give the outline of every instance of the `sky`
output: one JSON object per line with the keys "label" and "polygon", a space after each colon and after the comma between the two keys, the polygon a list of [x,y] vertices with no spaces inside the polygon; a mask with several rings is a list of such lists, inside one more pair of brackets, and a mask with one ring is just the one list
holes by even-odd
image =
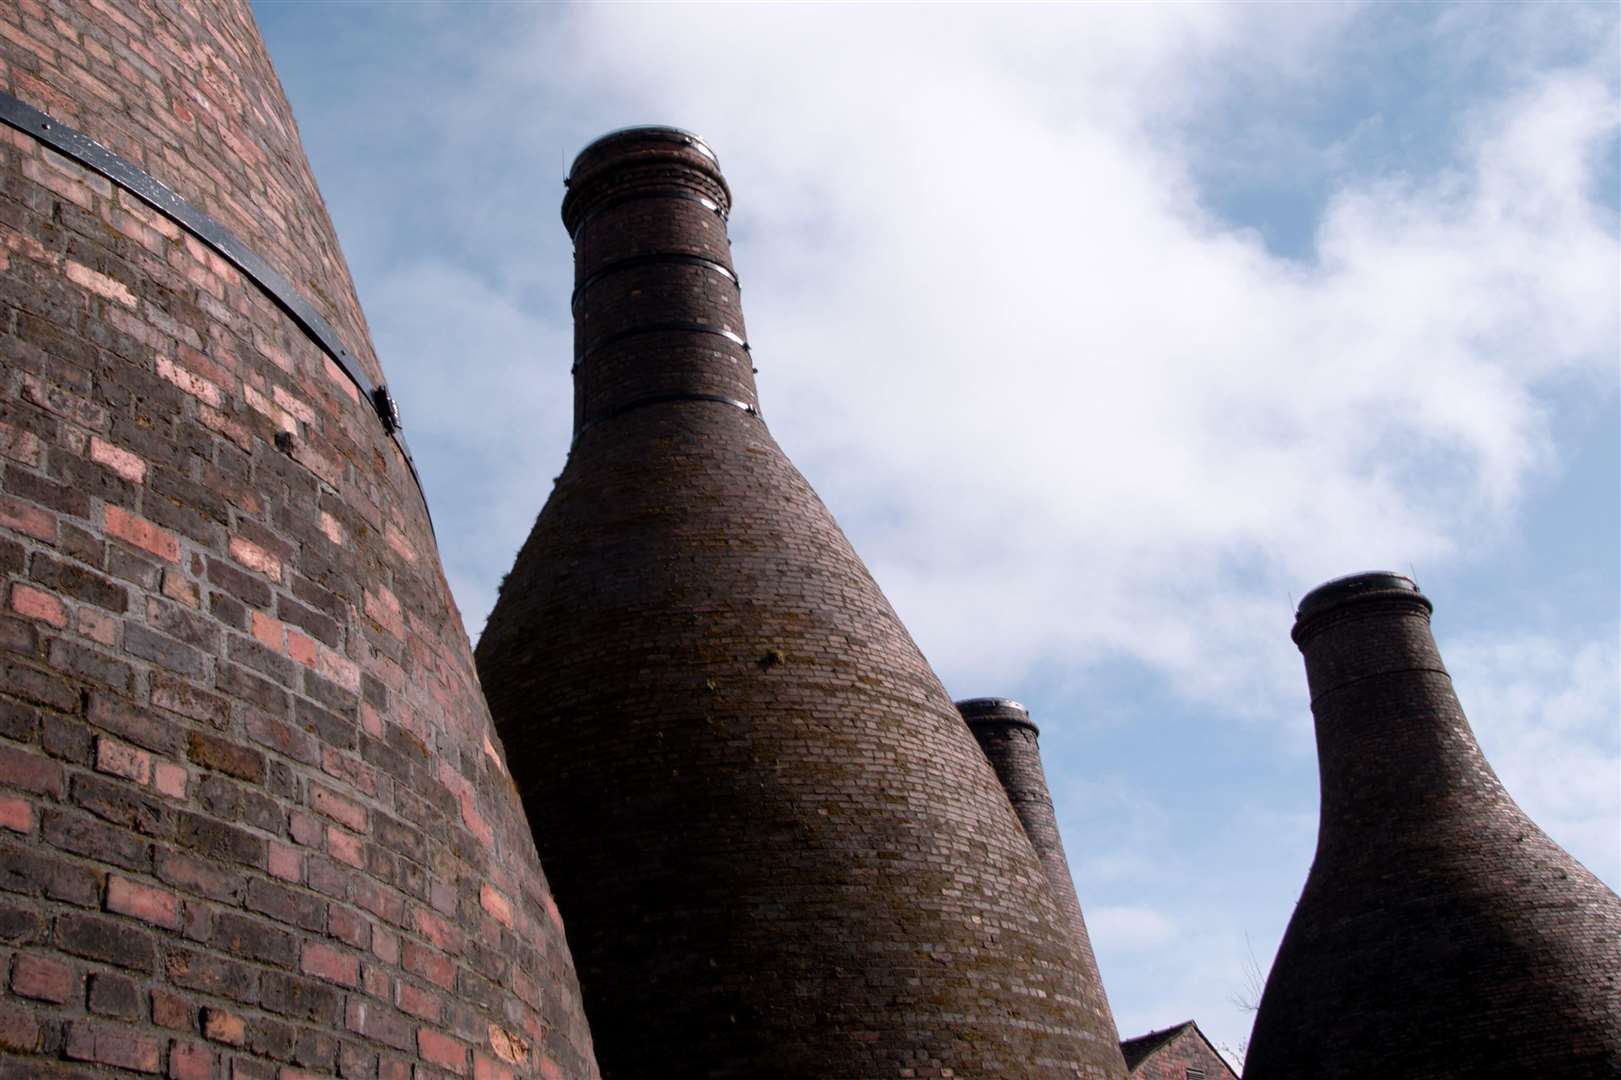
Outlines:
{"label": "sky", "polygon": [[1412,574],[1436,604],[1434,630],[1483,749],[1515,798],[1553,837],[1613,887],[1621,883],[1621,70],[1621,10],[1610,4],[898,6],[257,3],[256,10],[348,258],[432,505],[446,571],[473,639],[563,462],[571,430],[571,249],[557,216],[568,162],[593,137],[625,124],[668,123],[704,134],[736,195],[730,226],[764,411],[773,433],[833,511],[953,696],[1012,695],[1030,706],[1101,970],[1123,1037],[1193,1018],[1218,1045],[1240,1054],[1263,979],[1312,859],[1318,807],[1315,751],[1303,669],[1289,635],[1294,601],[1328,577],[1382,567]]}

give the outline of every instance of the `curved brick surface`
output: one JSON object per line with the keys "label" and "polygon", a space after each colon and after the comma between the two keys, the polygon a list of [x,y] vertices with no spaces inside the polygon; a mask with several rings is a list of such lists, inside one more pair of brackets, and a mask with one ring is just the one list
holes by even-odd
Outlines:
{"label": "curved brick surface", "polygon": [[1095,992],[1087,1003],[1099,1031],[1107,1032],[1111,1040],[1118,1042],[1117,1027],[1105,996],[1094,953],[1068,863],[1046,779],[1039,748],[1039,731],[1023,705],[1005,698],[975,698],[955,703],[997,776],[1046,873],[1051,893],[1077,945],[1086,976]]}
{"label": "curved brick surface", "polygon": [[[562,929],[476,682],[468,643],[446,587],[427,520],[403,463],[351,383],[249,281],[127,193],[8,128],[0,136],[0,793],[0,1076],[104,1075],[110,1068],[180,1078],[596,1076]],[[287,111],[245,4],[22,3],[0,6],[0,80],[15,95],[100,139],[221,219],[308,293],[378,376],[348,280]]]}
{"label": "curved brick surface", "polygon": [[1407,579],[1385,574],[1361,589],[1357,579],[1333,583],[1305,600],[1293,634],[1305,657],[1320,754],[1322,805],[1316,858],[1266,984],[1246,1059],[1246,1080],[1280,1077],[1615,1077],[1621,1070],[1621,900],[1552,841],[1514,803],[1480,753],[1430,633],[1430,604]]}
{"label": "curved brick surface", "polygon": [[[382,377],[347,268],[298,138],[297,127],[245,1],[237,0],[183,0],[162,4],[146,0],[85,0],[71,4],[13,0],[0,13],[0,86],[54,118],[86,134],[162,182],[231,230],[288,278],[334,327],[375,383]],[[224,272],[193,252],[173,263],[177,273],[194,275],[205,306],[220,299],[221,286],[207,278]],[[161,255],[156,238],[141,234],[139,221],[112,221]],[[282,344],[268,335],[260,348],[269,353]]]}
{"label": "curved brick surface", "polygon": [[[605,1076],[1055,1077],[1123,1075],[1113,1034],[1094,1023],[1091,988],[1038,863],[988,765],[932,672],[827,511],[755,416],[725,403],[685,400],[615,412],[642,397],[651,378],[688,378],[754,401],[748,353],[722,339],[696,335],[672,344],[666,332],[649,351],[627,351],[606,387],[587,358],[576,374],[579,395],[598,403],[506,584],[477,650],[481,674],[566,917]],[[726,190],[712,161],[682,144],[619,138],[587,151],[573,176],[564,216],[576,236],[580,282],[612,259],[659,252],[725,254],[723,217],[667,190],[678,184],[726,209]],[[637,298],[615,288],[580,296],[581,342],[671,316],[668,299],[690,289],[688,313],[742,328],[736,295],[676,269]]]}

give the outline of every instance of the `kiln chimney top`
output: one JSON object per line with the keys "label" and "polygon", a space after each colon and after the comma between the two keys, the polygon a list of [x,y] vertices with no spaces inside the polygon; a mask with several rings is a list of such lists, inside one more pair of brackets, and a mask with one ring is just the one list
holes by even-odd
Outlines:
{"label": "kiln chimney top", "polygon": [[1322,584],[1307,593],[1300,601],[1296,613],[1295,638],[1299,641],[1301,630],[1309,620],[1338,608],[1376,598],[1384,599],[1403,598],[1417,603],[1427,611],[1433,611],[1433,605],[1411,578],[1391,571],[1370,571],[1338,577]]}
{"label": "kiln chimney top", "polygon": [[1030,719],[1028,709],[1018,701],[1002,697],[980,697],[956,701],[955,706],[968,725],[999,723],[1012,724],[1026,727],[1039,734],[1039,727]]}

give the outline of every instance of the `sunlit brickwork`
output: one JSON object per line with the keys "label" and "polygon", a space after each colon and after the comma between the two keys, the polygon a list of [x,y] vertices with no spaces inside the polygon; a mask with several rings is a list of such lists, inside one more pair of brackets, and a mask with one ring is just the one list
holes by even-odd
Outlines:
{"label": "sunlit brickwork", "polygon": [[1544,834],[1516,805],[1481,754],[1430,631],[1431,604],[1405,576],[1376,572],[1333,581],[1303,598],[1293,632],[1305,660],[1319,749],[1321,810],[1316,856],[1266,984],[1246,1058],[1246,1080],[1301,1076],[1442,1078],[1465,1076],[1612,1078],[1621,1072],[1621,900]]}
{"label": "sunlit brickwork", "polygon": [[576,440],[565,468],[506,582],[478,649],[479,670],[567,923],[605,1076],[1120,1077],[1124,1071],[1113,1032],[1096,1022],[1101,996],[1005,794],[941,685],[830,515],[756,415],[754,378],[724,226],[731,195],[707,146],[668,128],[610,134],[584,151],[572,170],[563,216],[576,242]]}
{"label": "sunlit brickwork", "polygon": [[[446,586],[427,514],[404,460],[355,384],[262,289],[182,226],[21,130],[0,128],[0,871],[0,1077],[105,1075],[107,1069],[180,1078],[594,1077],[596,1072],[565,937],[475,677],[469,644]],[[105,145],[215,218],[290,280],[340,333],[360,371],[382,381],[338,246],[246,3],[20,2],[0,6],[0,87]]]}

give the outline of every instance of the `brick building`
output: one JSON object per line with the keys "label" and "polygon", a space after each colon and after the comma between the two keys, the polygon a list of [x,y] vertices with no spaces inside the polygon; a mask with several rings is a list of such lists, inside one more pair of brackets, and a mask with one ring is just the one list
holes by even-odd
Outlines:
{"label": "brick building", "polygon": [[160,1074],[170,1078],[595,1076],[594,1056],[562,927],[488,716],[405,445],[373,392],[383,381],[343,260],[246,0],[89,0],[75,4],[6,0],[0,13],[0,729],[0,1077]]}
{"label": "brick building", "polygon": [[[190,1080],[496,1080],[614,1076],[1064,1077],[1191,1076],[1208,1044],[1192,1023],[1121,1044],[1100,982],[1027,714],[1004,698],[952,703],[836,524],[763,425],[726,232],[731,193],[708,146],[673,128],[632,129],[597,140],[575,161],[562,210],[576,247],[576,436],[567,465],[505,587],[475,660],[439,564],[432,521],[344,263],[246,0],[7,0],[0,4],[0,907],[0,1078],[134,1075]],[[1520,815],[1480,758],[1428,635],[1428,601],[1387,574],[1312,593],[1297,620],[1319,727],[1325,806],[1317,860],[1266,991],[1250,1058],[1254,1075],[1614,1075],[1617,1070],[1617,899]]]}
{"label": "brick building", "polygon": [[1238,1074],[1192,1020],[1165,1029],[1155,1031],[1121,1042],[1121,1049],[1131,1080],[1238,1080]]}

